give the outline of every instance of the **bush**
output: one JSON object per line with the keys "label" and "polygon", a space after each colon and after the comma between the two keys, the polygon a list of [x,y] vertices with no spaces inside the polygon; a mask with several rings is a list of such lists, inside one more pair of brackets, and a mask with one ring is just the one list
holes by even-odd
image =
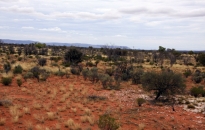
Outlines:
{"label": "bush", "polygon": [[38,81],[39,83],[40,76],[39,78],[40,74],[40,70],[41,71],[39,67],[34,67],[29,71],[33,73],[33,75]]}
{"label": "bush", "polygon": [[22,61],[22,57],[18,57],[18,61]]}
{"label": "bush", "polygon": [[22,80],[21,79],[17,79],[17,85],[20,87],[22,84]]}
{"label": "bush", "polygon": [[107,74],[100,74],[99,76],[99,80],[100,80],[104,89],[109,88],[107,87],[111,86],[112,78]]}
{"label": "bush", "polygon": [[30,79],[28,78],[33,78],[33,73],[32,72],[28,72],[23,76],[25,80]]}
{"label": "bush", "polygon": [[14,74],[21,74],[23,70],[24,69],[20,66],[22,65],[18,65],[17,67],[16,65],[13,71]]}
{"label": "bush", "polygon": [[2,80],[1,81],[3,85],[7,86],[11,84],[12,82],[12,78],[10,77],[2,77]]}
{"label": "bush", "polygon": [[203,65],[204,67],[205,65],[205,54],[203,53],[204,54],[200,54],[198,57],[198,59],[199,63]]}
{"label": "bush", "polygon": [[191,76],[192,73],[190,69],[186,69],[184,73],[183,73],[186,78],[189,76]]}
{"label": "bush", "polygon": [[58,71],[54,73],[56,76],[60,76],[61,78],[67,73],[60,71]]}
{"label": "bush", "polygon": [[47,58],[40,58],[38,59],[38,63],[41,67],[42,66],[46,65],[47,60],[45,59]]}
{"label": "bush", "polygon": [[78,67],[77,66],[73,66],[70,68],[70,72],[75,75],[80,75],[80,71]]}
{"label": "bush", "polygon": [[141,78],[142,85],[145,90],[148,91],[154,91],[156,92],[156,96],[155,100],[157,100],[162,94],[167,95],[167,96],[171,94],[171,95],[180,93],[184,92],[185,87],[186,87],[184,83],[185,82],[181,74],[175,73],[171,71],[165,70],[166,71],[157,72],[151,71],[153,72],[148,72],[144,73],[142,77]]}
{"label": "bush", "polygon": [[82,52],[81,52],[75,48],[70,48],[70,50],[65,53],[64,58],[67,63],[72,63],[70,64],[76,65],[81,62],[82,62],[83,55]]}
{"label": "bush", "polygon": [[142,106],[142,104],[146,102],[146,100],[142,98],[137,98],[137,102],[138,106]]}
{"label": "bush", "polygon": [[191,104],[188,104],[187,108],[191,109],[195,109],[195,106]]}
{"label": "bush", "polygon": [[196,70],[192,77],[192,80],[196,83],[200,83],[203,79],[203,78],[202,74],[200,70]]}
{"label": "bush", "polygon": [[88,72],[89,74],[89,69],[87,68],[82,70],[82,74],[84,78],[85,81],[88,77],[89,75]]}
{"label": "bush", "polygon": [[135,71],[132,75],[132,83],[135,84],[141,84],[141,77],[143,74],[145,72],[141,69],[139,69]]}
{"label": "bush", "polygon": [[90,80],[94,83],[94,82],[98,82],[99,79],[98,76],[99,78],[98,73],[98,68],[97,67],[93,67],[93,69],[92,67],[88,73],[88,76]]}
{"label": "bush", "polygon": [[11,64],[8,62],[4,64],[4,69],[6,72],[7,74],[11,69]]}
{"label": "bush", "polygon": [[204,86],[198,86],[200,87],[195,87],[191,88],[190,92],[192,96],[197,97],[200,95],[203,96],[205,96],[205,91],[203,87]]}
{"label": "bush", "polygon": [[103,130],[117,130],[119,128],[119,124],[116,122],[114,118],[107,114],[103,114],[105,115],[101,115],[99,119],[98,126],[100,128]]}

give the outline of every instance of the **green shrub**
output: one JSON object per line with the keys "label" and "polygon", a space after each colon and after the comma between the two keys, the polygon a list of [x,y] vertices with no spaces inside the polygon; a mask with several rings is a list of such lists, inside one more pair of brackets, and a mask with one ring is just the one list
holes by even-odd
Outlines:
{"label": "green shrub", "polygon": [[134,73],[133,71],[132,78],[132,83],[135,84],[141,84],[141,76],[143,75],[144,71],[141,69],[137,69]]}
{"label": "green shrub", "polygon": [[28,78],[33,78],[34,77],[32,72],[28,72],[23,76],[25,80],[30,79]]}
{"label": "green shrub", "polygon": [[62,71],[58,71],[54,73],[56,76],[60,76],[62,78],[66,73]]}
{"label": "green shrub", "polygon": [[21,79],[17,79],[17,85],[20,87],[22,84],[22,80]]}
{"label": "green shrub", "polygon": [[18,65],[17,67],[16,65],[13,71],[14,74],[21,74],[23,70],[24,69],[20,66],[22,65]]}
{"label": "green shrub", "polygon": [[98,127],[103,130],[117,130],[119,128],[119,124],[114,120],[116,119],[107,114],[104,114],[100,116],[98,124]]}
{"label": "green shrub", "polygon": [[196,83],[200,83],[203,79],[203,75],[200,70],[196,70],[192,77],[192,80]]}
{"label": "green shrub", "polygon": [[88,77],[89,75],[89,73],[88,75],[89,71],[87,68],[82,70],[82,74],[84,78],[85,81]]}
{"label": "green shrub", "polygon": [[202,87],[204,86],[198,86],[200,87],[195,87],[191,88],[190,92],[192,96],[196,97],[200,96],[198,95],[204,96],[205,92],[204,88]]}
{"label": "green shrub", "polygon": [[11,84],[12,82],[12,78],[10,77],[2,77],[2,80],[1,81],[3,85],[7,86]]}
{"label": "green shrub", "polygon": [[191,76],[192,73],[190,69],[186,69],[184,73],[183,73],[186,78],[189,76]]}
{"label": "green shrub", "polygon": [[78,67],[71,67],[70,72],[74,75],[80,75],[80,71],[79,71]]}
{"label": "green shrub", "polygon": [[142,98],[137,98],[136,102],[137,101],[138,106],[142,106],[142,104],[146,102],[146,100]]}
{"label": "green shrub", "polygon": [[100,82],[101,82],[104,89],[105,89],[111,86],[112,80],[112,78],[107,74],[100,74],[99,77]]}

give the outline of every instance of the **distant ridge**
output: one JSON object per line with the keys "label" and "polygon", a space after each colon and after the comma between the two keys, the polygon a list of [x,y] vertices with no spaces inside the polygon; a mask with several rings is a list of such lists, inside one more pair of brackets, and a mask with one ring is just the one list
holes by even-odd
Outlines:
{"label": "distant ridge", "polygon": [[[84,43],[68,43],[52,42],[47,42],[44,44],[48,45],[61,46],[70,46],[83,47],[87,48],[91,46],[94,48],[101,48],[105,46],[106,45],[96,45]],[[1,39],[4,43],[8,43],[19,44],[28,44],[38,42],[40,41],[25,40],[17,40],[5,39]],[[130,49],[129,47],[125,46],[118,46],[114,45],[116,46],[112,46],[112,48],[117,48],[126,49]]]}

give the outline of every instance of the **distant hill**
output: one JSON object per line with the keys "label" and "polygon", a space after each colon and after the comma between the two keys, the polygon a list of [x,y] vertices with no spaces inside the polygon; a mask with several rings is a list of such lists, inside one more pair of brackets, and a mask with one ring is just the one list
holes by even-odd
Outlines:
{"label": "distant hill", "polygon": [[[91,46],[94,48],[100,48],[106,46],[104,45],[96,45],[84,43],[68,43],[52,42],[48,42],[45,44],[49,45],[60,46],[72,46],[81,47],[85,47],[87,48]],[[28,44],[38,42],[40,41],[25,40],[15,40],[5,39],[1,39],[4,43],[8,43],[21,44]],[[113,46],[111,47],[115,48],[130,49],[129,47],[125,46]]]}

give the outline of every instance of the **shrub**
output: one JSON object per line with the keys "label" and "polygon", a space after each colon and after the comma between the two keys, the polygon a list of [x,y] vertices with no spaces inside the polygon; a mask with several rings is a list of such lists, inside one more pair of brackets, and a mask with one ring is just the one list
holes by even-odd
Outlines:
{"label": "shrub", "polygon": [[195,106],[191,104],[188,104],[187,108],[191,109],[195,109]]}
{"label": "shrub", "polygon": [[196,83],[200,83],[203,79],[202,74],[200,70],[196,70],[192,77],[192,80]]}
{"label": "shrub", "polygon": [[190,92],[192,96],[196,97],[200,96],[198,95],[204,96],[205,92],[204,88],[202,87],[204,86],[198,86],[200,87],[195,87],[191,88]]}
{"label": "shrub", "polygon": [[204,67],[205,65],[205,54],[203,53],[204,54],[200,54],[198,57],[199,64],[200,62]]}
{"label": "shrub", "polygon": [[88,76],[89,78],[93,83],[98,81],[99,80],[98,76],[99,78],[98,73],[98,68],[97,67],[93,67],[93,69],[92,67],[88,73]]}
{"label": "shrub", "polygon": [[142,106],[142,104],[146,102],[146,100],[142,98],[137,98],[136,102],[137,101],[138,106]]}
{"label": "shrub", "polygon": [[24,69],[20,66],[22,65],[18,65],[17,67],[16,65],[13,71],[14,74],[21,74],[23,70]]}
{"label": "shrub", "polygon": [[33,73],[33,75],[38,81],[39,83],[40,76],[39,78],[40,74],[40,70],[41,71],[39,67],[34,67],[29,71]]}
{"label": "shrub", "polygon": [[184,92],[185,86],[183,76],[182,78],[181,74],[175,73],[171,71],[165,70],[166,71],[157,72],[151,71],[153,72],[148,72],[144,73],[142,77],[141,78],[142,85],[145,90],[148,91],[154,91],[156,92],[156,96],[155,100],[156,100],[163,94],[168,96],[170,94],[175,94]]}
{"label": "shrub", "polygon": [[183,73],[186,78],[189,76],[191,76],[192,73],[190,69],[186,69],[184,73]]}
{"label": "shrub", "polygon": [[38,63],[41,67],[42,66],[46,65],[47,60],[45,59],[47,58],[40,58],[38,59]]}
{"label": "shrub", "polygon": [[112,78],[107,74],[100,74],[99,76],[99,80],[100,80],[104,89],[109,88],[107,87],[111,86]]}
{"label": "shrub", "polygon": [[85,81],[88,77],[89,75],[88,72],[89,74],[89,69],[87,68],[82,70],[82,74],[84,78]]}
{"label": "shrub", "polygon": [[11,84],[12,82],[12,78],[10,77],[2,77],[2,80],[1,81],[3,85],[7,86]]}
{"label": "shrub", "polygon": [[17,85],[20,87],[22,84],[22,80],[21,79],[17,79]]}
{"label": "shrub", "polygon": [[33,78],[33,73],[32,72],[28,72],[23,76],[26,81],[28,78]]}
{"label": "shrub", "polygon": [[58,71],[54,73],[56,76],[60,76],[61,78],[67,73],[60,71]]}
{"label": "shrub", "polygon": [[113,76],[114,74],[114,68],[110,68],[106,69],[106,72],[104,72],[110,76]]}
{"label": "shrub", "polygon": [[4,64],[4,69],[6,72],[7,74],[11,69],[11,64],[8,62]]}
{"label": "shrub", "polygon": [[132,83],[135,84],[141,84],[141,76],[143,75],[144,71],[141,69],[137,69],[132,75]]}
{"label": "shrub", "polygon": [[103,114],[105,115],[101,115],[99,119],[98,126],[100,128],[103,130],[117,130],[119,128],[119,124],[114,120],[116,119],[107,114]]}
{"label": "shrub", "polygon": [[87,68],[88,67],[91,67],[96,66],[91,62],[90,61],[86,63]]}
{"label": "shrub", "polygon": [[72,66],[70,70],[71,73],[75,75],[80,75],[80,71],[78,67],[76,66]]}
{"label": "shrub", "polygon": [[18,61],[22,61],[22,57],[18,57]]}
{"label": "shrub", "polygon": [[75,48],[70,48],[70,50],[65,53],[64,58],[66,62],[76,65],[82,61],[83,56],[82,52],[81,52]]}

